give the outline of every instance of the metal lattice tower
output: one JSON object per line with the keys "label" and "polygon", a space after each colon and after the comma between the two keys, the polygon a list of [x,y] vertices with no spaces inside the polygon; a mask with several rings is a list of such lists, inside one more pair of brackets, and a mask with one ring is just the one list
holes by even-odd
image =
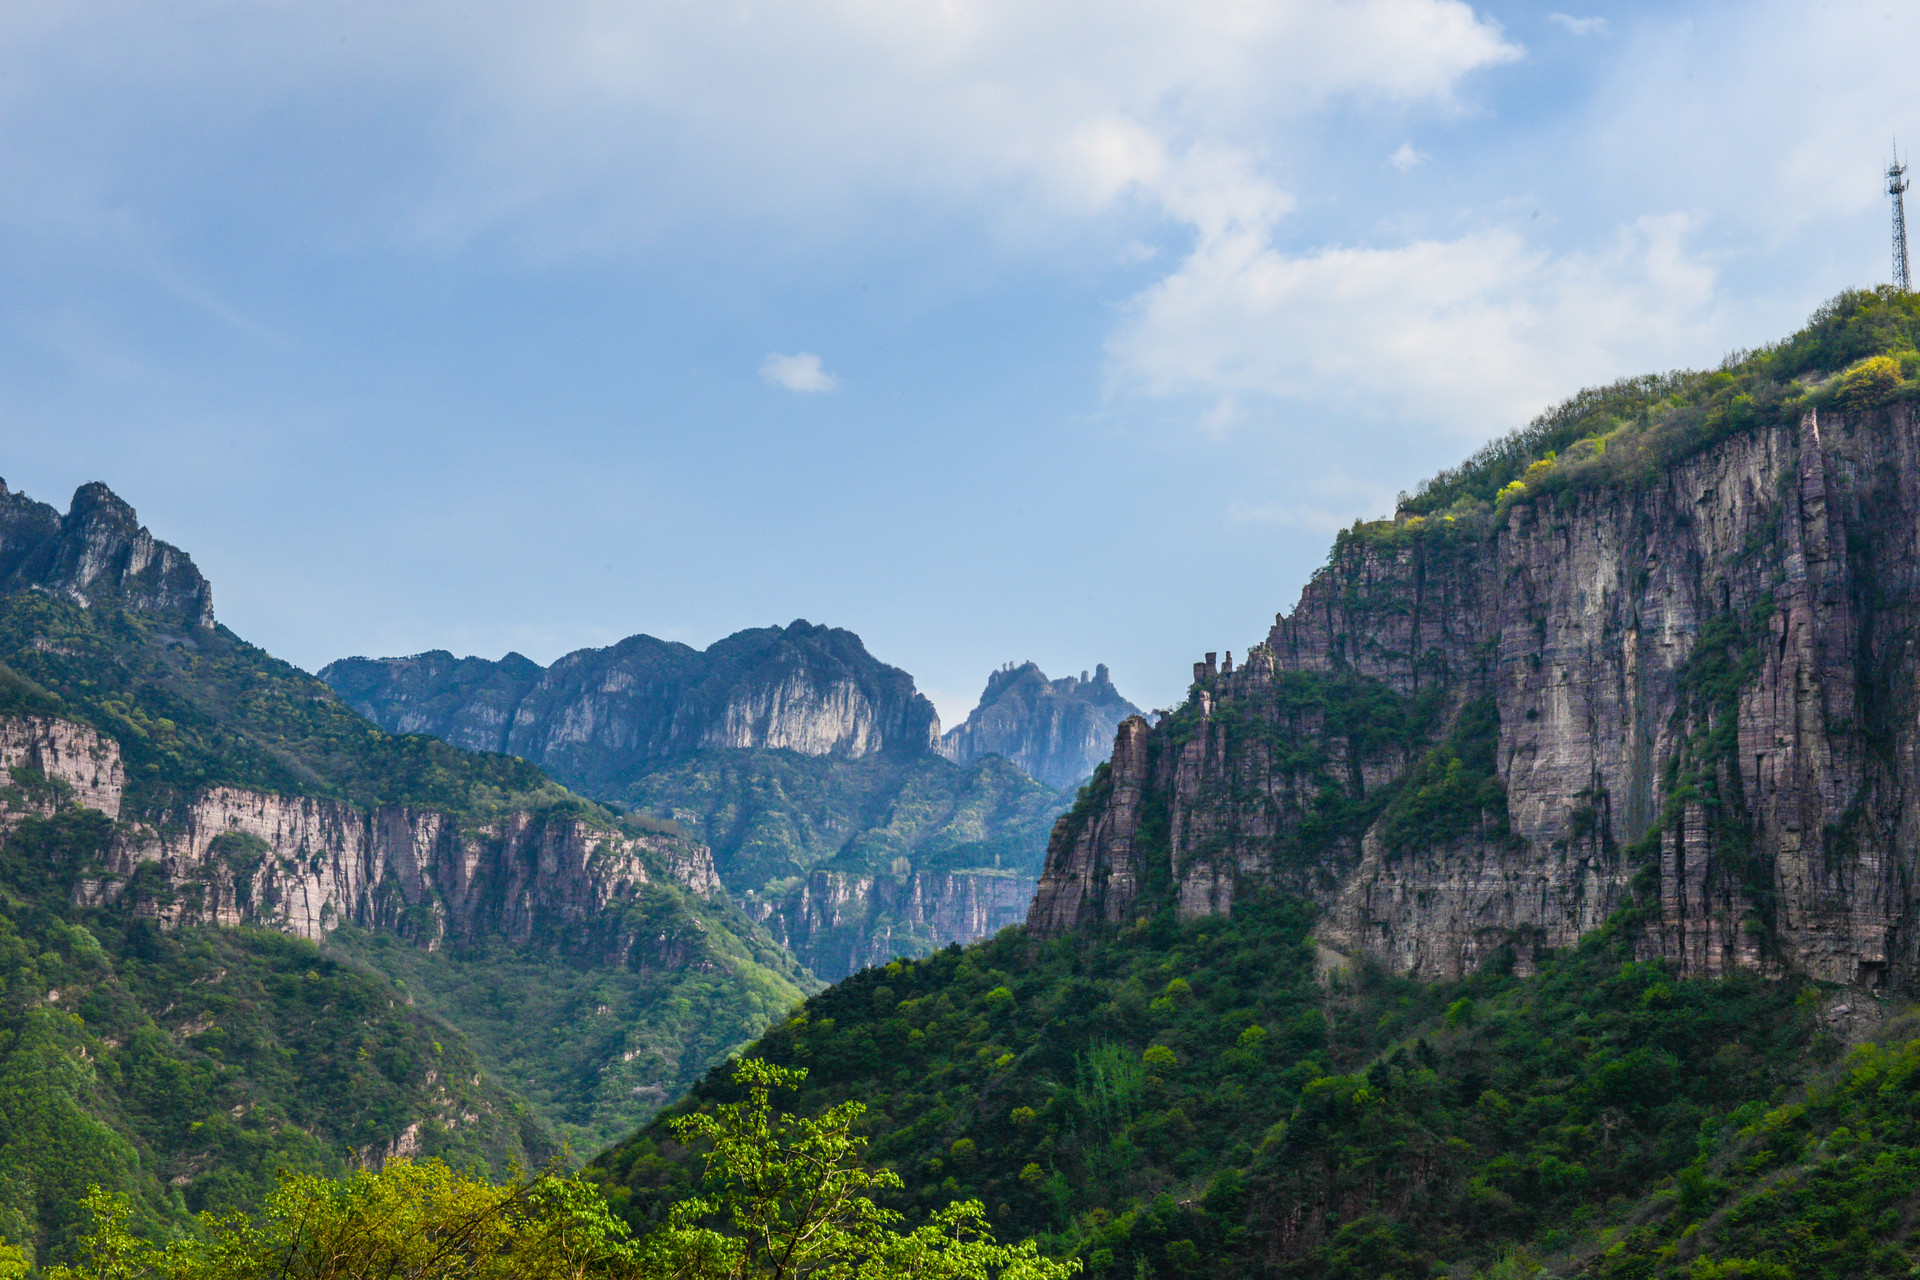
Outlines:
{"label": "metal lattice tower", "polygon": [[1893,161],[1887,171],[1887,190],[1892,198],[1892,235],[1893,285],[1903,293],[1911,290],[1908,249],[1903,196],[1908,189],[1907,168],[1899,162],[1896,145]]}

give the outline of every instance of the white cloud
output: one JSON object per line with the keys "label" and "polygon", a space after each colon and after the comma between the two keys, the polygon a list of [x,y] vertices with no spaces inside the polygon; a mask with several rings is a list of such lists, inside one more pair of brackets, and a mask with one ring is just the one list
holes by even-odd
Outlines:
{"label": "white cloud", "polygon": [[1604,35],[1609,33],[1609,24],[1607,19],[1600,16],[1578,17],[1558,12],[1548,15],[1551,21],[1563,27],[1573,35],[1579,37],[1590,35]]}
{"label": "white cloud", "polygon": [[1479,436],[1506,429],[1583,384],[1674,363],[1672,352],[1698,347],[1715,319],[1714,268],[1686,251],[1687,217],[1638,219],[1598,252],[1549,254],[1505,227],[1385,248],[1325,248],[1292,255],[1274,246],[1271,223],[1247,222],[1201,238],[1181,268],[1139,295],[1108,345],[1112,384],[1156,396],[1266,396],[1341,405],[1372,414],[1391,413]]}
{"label": "white cloud", "polygon": [[759,371],[762,378],[770,383],[796,392],[817,393],[830,392],[838,386],[839,380],[825,371],[820,357],[812,353],[798,353],[791,355],[769,353],[763,361]]}
{"label": "white cloud", "polygon": [[491,0],[255,7],[200,0],[157,8],[123,0],[26,5],[32,17],[0,28],[1,106],[29,91],[72,97],[75,119],[125,141],[129,154],[95,178],[118,187],[155,166],[216,164],[223,153],[254,168],[301,154],[302,128],[324,137],[330,165],[362,148],[392,163],[379,173],[321,172],[329,207],[296,210],[333,235],[387,234],[452,253],[488,236],[542,256],[618,252],[650,241],[664,228],[722,220],[773,221],[783,233],[859,235],[903,198],[966,206],[1011,225],[1074,219],[1234,168],[1265,172],[1272,140],[1307,115],[1337,101],[1450,110],[1463,77],[1520,55],[1496,25],[1459,0],[1129,0],[1093,12],[1074,0],[835,0],[625,5],[569,0],[534,6]]}
{"label": "white cloud", "polygon": [[1426,163],[1431,158],[1427,154],[1414,148],[1410,142],[1405,142],[1389,157],[1388,163],[1401,172],[1407,172]]}

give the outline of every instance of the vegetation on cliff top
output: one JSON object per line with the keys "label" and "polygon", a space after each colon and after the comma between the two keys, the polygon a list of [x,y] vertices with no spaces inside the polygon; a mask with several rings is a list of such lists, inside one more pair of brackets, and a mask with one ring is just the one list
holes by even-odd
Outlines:
{"label": "vegetation on cliff top", "polygon": [[1676,463],[1732,436],[1762,427],[1795,423],[1806,408],[1848,412],[1920,396],[1920,297],[1884,288],[1843,292],[1816,312],[1804,329],[1777,344],[1729,356],[1717,370],[1645,375],[1582,391],[1511,434],[1491,442],[1459,466],[1441,471],[1399,502],[1402,521],[1361,522],[1340,537],[1401,538],[1430,528],[1477,530],[1515,501],[1569,490],[1650,483]]}

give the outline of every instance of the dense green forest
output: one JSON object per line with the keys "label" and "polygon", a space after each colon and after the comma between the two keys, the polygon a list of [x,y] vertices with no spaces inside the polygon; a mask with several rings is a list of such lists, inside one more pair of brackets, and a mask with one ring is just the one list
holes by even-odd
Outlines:
{"label": "dense green forest", "polygon": [[[1603,1276],[1906,1275],[1914,1173],[1920,1172],[1920,1045],[1912,1022],[1890,1026],[1886,1046],[1853,1051],[1822,1029],[1820,1010],[1837,998],[1796,980],[1679,980],[1632,956],[1626,917],[1521,977],[1508,956],[1461,983],[1421,985],[1360,965],[1317,974],[1309,911],[1280,898],[1219,918],[1178,926],[1168,911],[1115,934],[1036,941],[1012,930],[991,942],[866,972],[815,997],[753,1050],[772,1063],[807,1067],[807,1107],[857,1098],[869,1106],[875,1153],[906,1180],[896,1204],[909,1212],[964,1195],[982,1199],[998,1223],[1084,1261],[1093,1277],[1257,1275],[1367,1277],[1588,1271]],[[589,1170],[635,1224],[647,1224],[689,1188],[690,1156],[659,1120]],[[681,1107],[702,1109],[735,1097],[730,1079],[716,1072]]]}

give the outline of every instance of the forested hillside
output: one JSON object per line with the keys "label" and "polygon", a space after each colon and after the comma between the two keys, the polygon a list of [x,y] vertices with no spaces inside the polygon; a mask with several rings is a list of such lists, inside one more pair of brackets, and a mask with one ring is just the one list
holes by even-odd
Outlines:
{"label": "forested hillside", "polygon": [[[1029,928],[862,974],[812,999],[751,1052],[810,1070],[807,1106],[856,1097],[871,1104],[876,1153],[901,1173],[908,1213],[964,1192],[1098,1277],[1841,1277],[1912,1274],[1920,1154],[1920,1065],[1910,888],[1913,734],[1914,511],[1920,499],[1920,302],[1887,290],[1841,296],[1795,338],[1707,373],[1640,379],[1579,397],[1410,498],[1400,518],[1343,533],[1326,570],[1237,669],[1207,655],[1182,706],[1153,725],[1134,719],[1054,836]],[[637,1223],[685,1188],[690,1156],[658,1123],[597,1159],[592,1173]],[[682,1105],[703,1110],[732,1095],[715,1074]]]}
{"label": "forested hillside", "polygon": [[0,1235],[57,1258],[73,1236],[78,1195],[90,1181],[133,1194],[149,1229],[200,1210],[255,1205],[280,1166],[331,1173],[394,1154],[431,1154],[497,1173],[592,1149],[645,1118],[727,1051],[784,1014],[814,982],[719,891],[703,848],[571,794],[526,762],[377,729],[320,684],[213,623],[210,590],[184,554],[153,540],[114,495],[90,486],[64,517],[17,494],[0,493],[0,693]]}

